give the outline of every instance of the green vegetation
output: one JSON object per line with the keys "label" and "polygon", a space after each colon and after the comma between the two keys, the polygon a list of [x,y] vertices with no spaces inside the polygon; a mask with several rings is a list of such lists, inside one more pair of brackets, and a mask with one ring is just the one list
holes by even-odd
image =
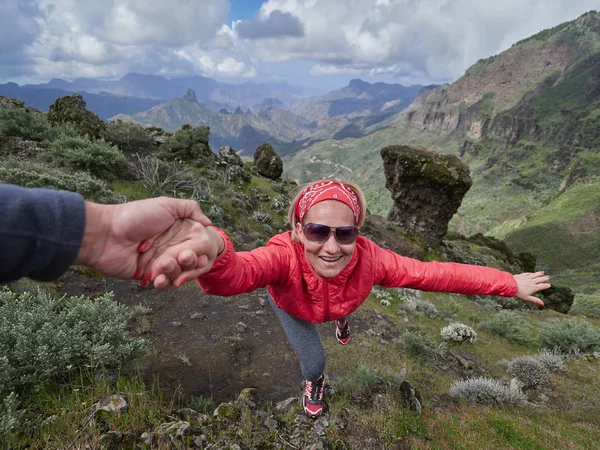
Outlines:
{"label": "green vegetation", "polygon": [[600,330],[584,321],[572,319],[574,320],[563,321],[556,320],[551,322],[542,329],[539,338],[541,347],[549,349],[558,349],[565,353],[582,352],[584,353],[600,351]]}
{"label": "green vegetation", "polygon": [[80,170],[88,172],[93,176],[108,180],[113,180],[125,173],[125,158],[123,154],[117,147],[111,146],[103,140],[96,140],[92,141],[89,137],[69,136],[62,133],[57,139],[53,141],[50,147],[50,154],[55,158],[56,162],[71,168],[76,171]]}

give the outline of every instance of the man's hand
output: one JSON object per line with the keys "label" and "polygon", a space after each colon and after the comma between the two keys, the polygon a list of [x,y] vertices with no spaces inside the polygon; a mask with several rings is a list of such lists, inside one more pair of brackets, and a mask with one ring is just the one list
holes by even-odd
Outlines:
{"label": "man's hand", "polygon": [[515,279],[518,285],[518,290],[515,296],[522,299],[536,304],[540,306],[544,306],[543,301],[538,298],[531,295],[539,291],[550,288],[552,286],[547,282],[551,277],[544,275],[543,271],[532,273],[522,273],[514,276]]}
{"label": "man's hand", "polygon": [[139,278],[146,270],[139,252],[143,252],[153,247],[157,238],[167,231],[180,219],[190,219],[200,226],[206,226],[211,223],[194,200],[182,200],[165,197],[161,197],[113,205],[104,205],[86,202],[86,225],[82,244],[75,263],[85,265],[109,276],[125,279]]}

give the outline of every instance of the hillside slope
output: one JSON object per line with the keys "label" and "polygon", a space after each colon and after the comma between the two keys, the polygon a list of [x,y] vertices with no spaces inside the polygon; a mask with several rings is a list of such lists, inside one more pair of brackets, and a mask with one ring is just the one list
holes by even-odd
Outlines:
{"label": "hillside slope", "polygon": [[465,234],[481,232],[503,237],[518,251],[531,250],[540,253],[540,267],[550,267],[557,274],[586,267],[599,259],[590,259],[598,248],[595,232],[577,234],[578,259],[562,259],[556,248],[557,242],[566,246],[569,239],[551,239],[535,227],[538,239],[529,239],[528,229],[535,226],[538,212],[546,230],[577,228],[580,217],[595,217],[594,201],[585,202],[576,217],[571,215],[561,216],[560,210],[553,206],[562,204],[577,193],[590,199],[600,188],[600,14],[592,11],[575,20],[541,32],[514,45],[503,53],[477,62],[454,84],[424,89],[408,108],[387,120],[386,127],[361,138],[320,142],[287,159],[286,175],[301,181],[332,175],[357,181],[364,187],[372,212],[385,215],[392,203],[384,187],[379,151],[384,145],[397,144],[419,145],[444,153],[456,153],[470,166],[473,183],[450,227]]}

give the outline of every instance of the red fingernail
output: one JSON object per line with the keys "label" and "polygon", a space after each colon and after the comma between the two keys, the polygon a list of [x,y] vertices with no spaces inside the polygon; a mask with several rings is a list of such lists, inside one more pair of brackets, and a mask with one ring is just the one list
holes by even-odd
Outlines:
{"label": "red fingernail", "polygon": [[146,242],[143,242],[139,244],[138,248],[138,252],[143,252],[146,248]]}
{"label": "red fingernail", "polygon": [[137,269],[134,274],[133,277],[133,279],[135,279],[139,278],[140,274],[140,270],[138,269]]}
{"label": "red fingernail", "polygon": [[187,283],[187,279],[185,278],[181,280],[180,280],[178,284],[177,283],[177,287],[178,287],[182,286],[186,281]]}
{"label": "red fingernail", "polygon": [[152,279],[152,273],[151,271],[146,274],[146,279],[147,277],[148,281],[151,281]]}
{"label": "red fingernail", "polygon": [[145,287],[147,283],[147,281],[144,277],[144,279],[142,279],[140,284],[141,284],[142,287]]}

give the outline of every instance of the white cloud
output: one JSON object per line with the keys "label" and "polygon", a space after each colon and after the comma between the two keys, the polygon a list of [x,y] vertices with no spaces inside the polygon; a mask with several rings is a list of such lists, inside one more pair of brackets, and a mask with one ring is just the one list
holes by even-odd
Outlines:
{"label": "white cloud", "polygon": [[225,24],[230,8],[229,0],[103,0],[0,0],[2,7],[0,18],[0,82],[20,77],[42,81],[55,77],[116,77],[131,72],[154,73],[168,76],[196,74],[218,77],[256,77],[267,71],[276,77],[275,64],[289,62],[307,62],[312,76],[372,76],[429,82],[449,81],[458,77],[477,60],[501,52],[515,42],[541,30],[572,19],[597,6],[597,0],[506,0],[502,2],[492,0],[266,0],[252,20]]}
{"label": "white cloud", "polygon": [[323,75],[362,75],[367,74],[365,70],[349,67],[341,67],[334,65],[324,65],[318,64],[313,66],[310,70],[310,74],[318,76]]}
{"label": "white cloud", "polygon": [[[555,0],[551,2],[544,0],[507,0],[503,2],[488,0],[333,0],[324,1],[304,0],[269,0],[261,6],[261,15],[265,16],[274,11],[288,12],[297,16],[304,25],[305,35],[301,40],[280,40],[255,43],[252,52],[265,61],[283,62],[299,59],[313,60],[319,63],[311,73],[342,73],[351,69],[361,70],[368,65],[371,74],[388,73],[395,67],[395,76],[419,74],[431,80],[449,80],[457,78],[471,65],[479,59],[501,52],[516,41],[575,17],[597,6],[597,0]],[[336,66],[339,70],[323,69],[330,65]]]}

